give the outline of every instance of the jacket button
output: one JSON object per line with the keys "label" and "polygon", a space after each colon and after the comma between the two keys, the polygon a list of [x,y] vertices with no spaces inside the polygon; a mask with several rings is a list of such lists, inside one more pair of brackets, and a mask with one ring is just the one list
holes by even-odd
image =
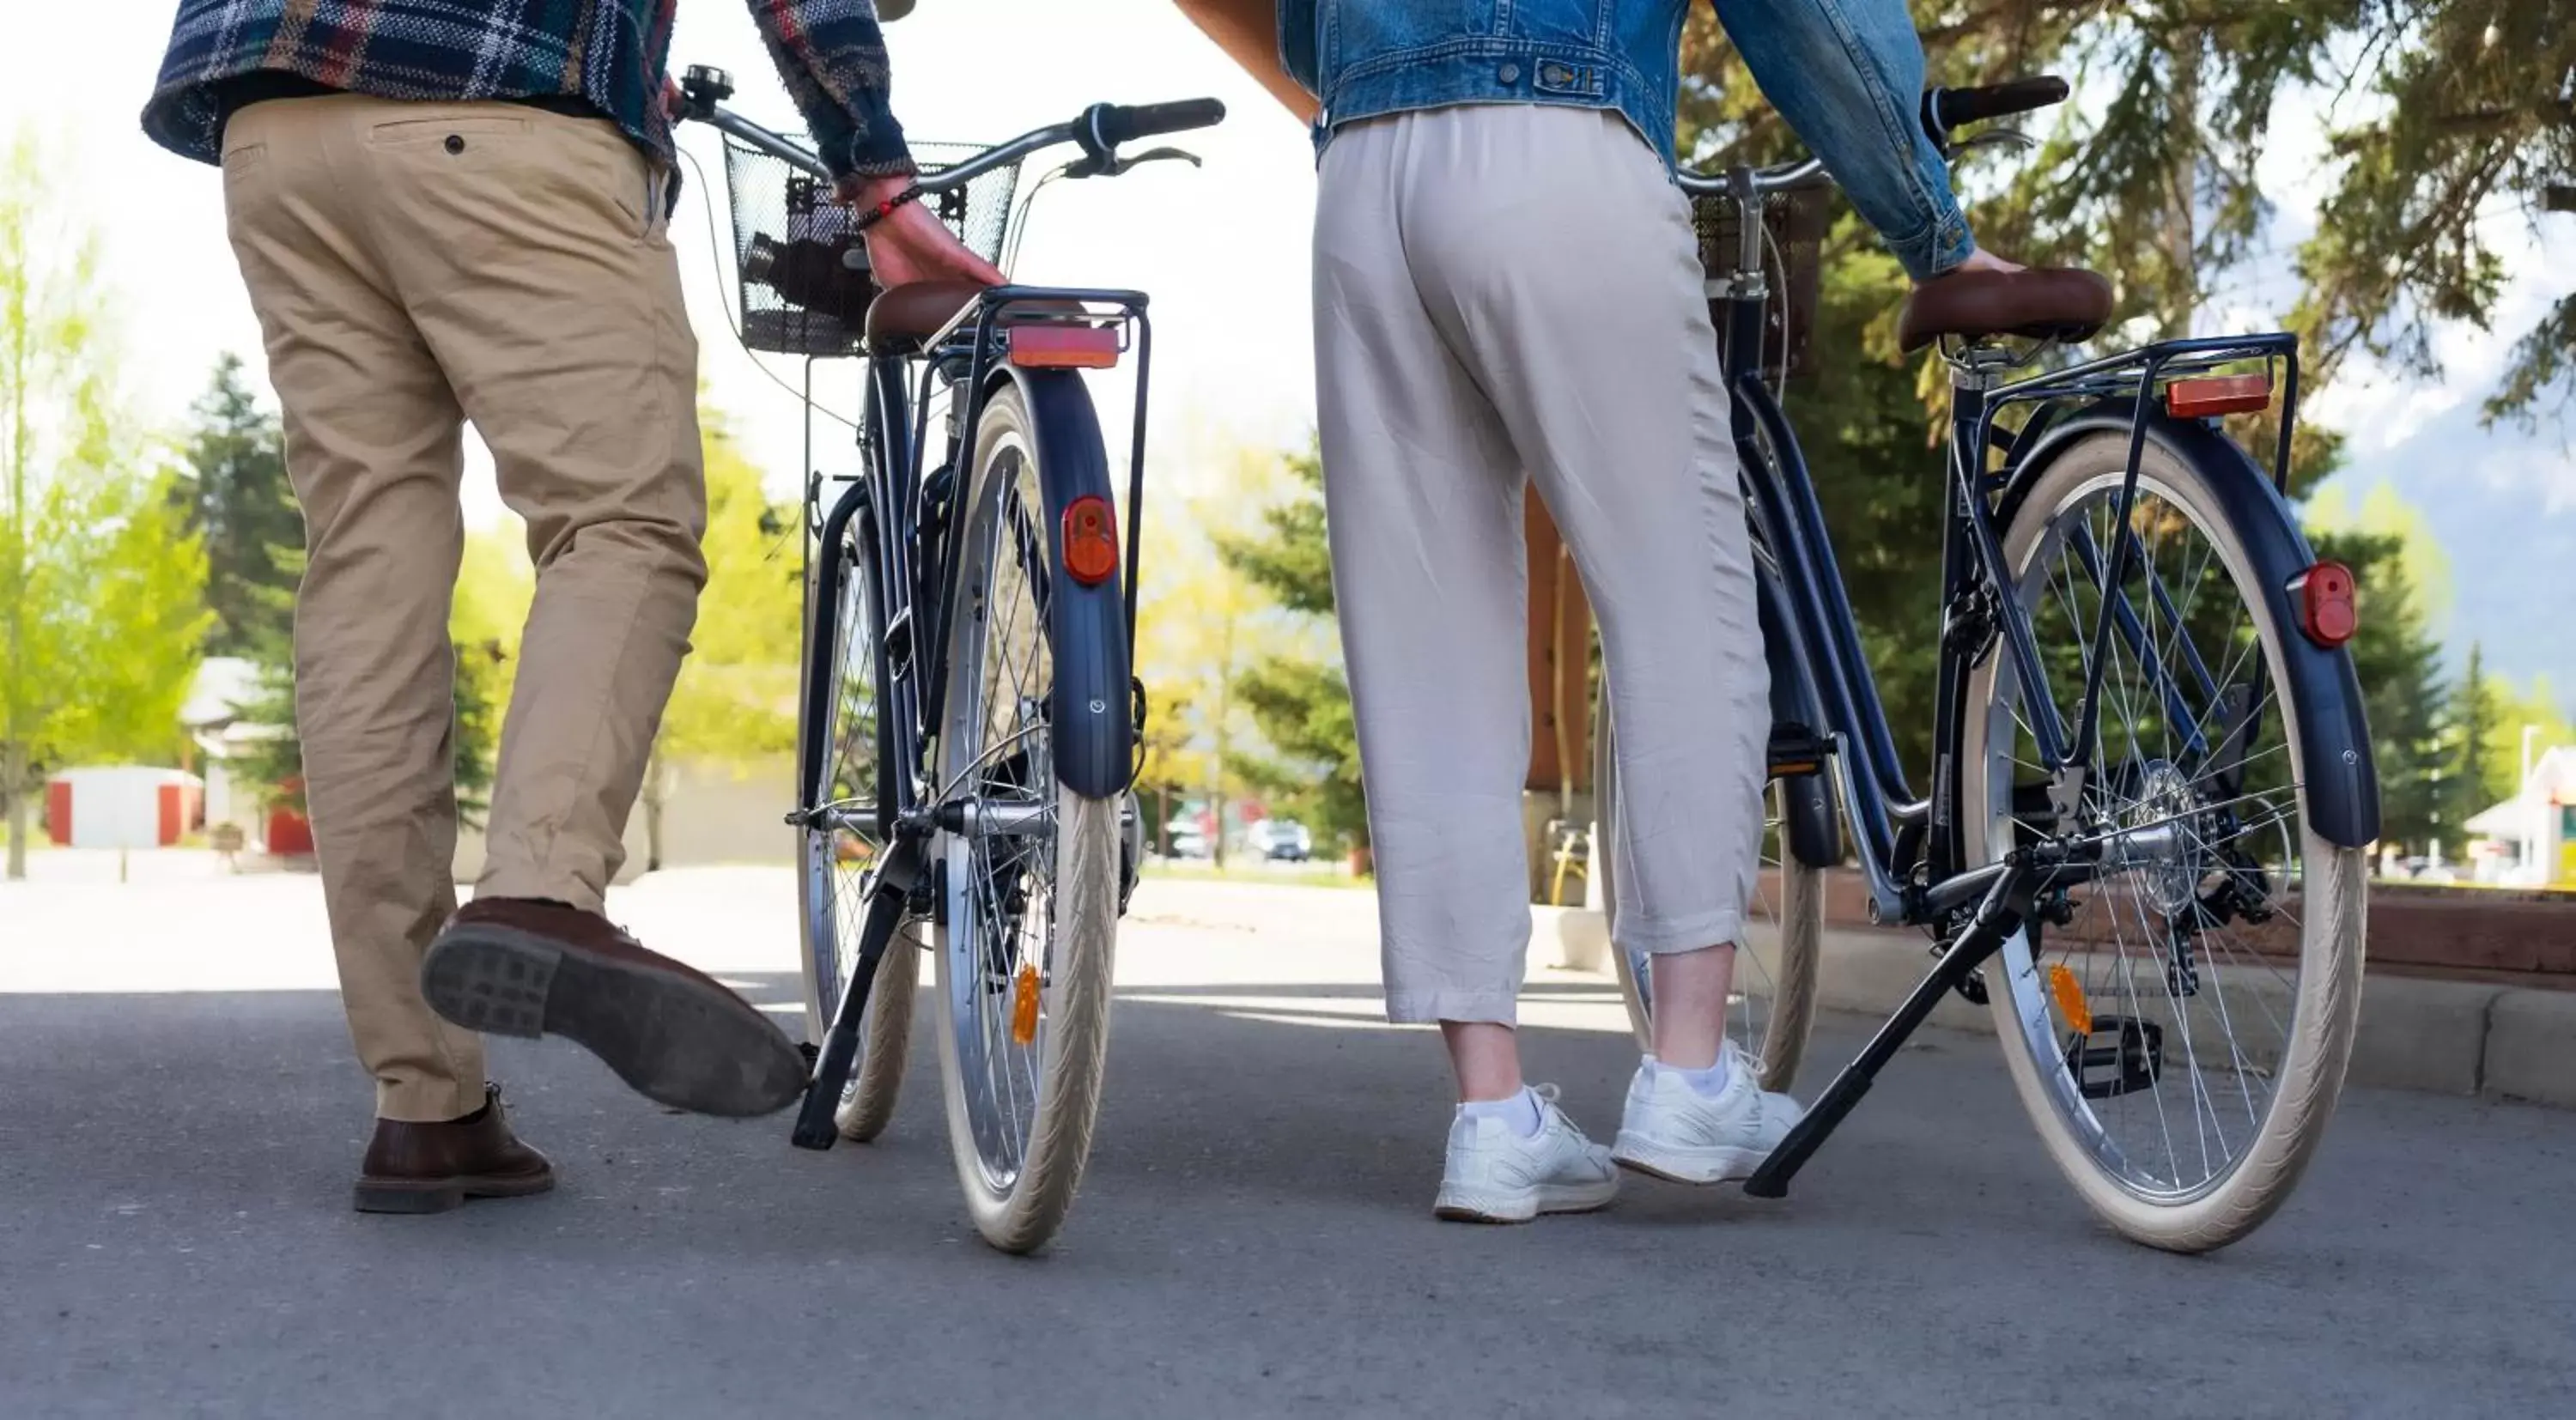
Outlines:
{"label": "jacket button", "polygon": [[450,134],[444,141],[445,151],[452,155],[462,153],[466,146],[465,141],[460,135]]}
{"label": "jacket button", "polygon": [[1514,63],[1506,63],[1500,68],[1498,77],[1502,83],[1509,84],[1517,83],[1520,77],[1520,70],[1518,65]]}

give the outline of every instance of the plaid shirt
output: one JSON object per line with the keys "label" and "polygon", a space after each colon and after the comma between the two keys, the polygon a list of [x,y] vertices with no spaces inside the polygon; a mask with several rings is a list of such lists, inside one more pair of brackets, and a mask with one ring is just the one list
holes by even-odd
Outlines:
{"label": "plaid shirt", "polygon": [[[147,135],[185,157],[217,162],[225,113],[215,85],[257,71],[283,71],[334,88],[396,100],[447,101],[557,96],[581,98],[613,118],[635,142],[667,161],[674,150],[661,96],[675,0],[181,0],[155,91],[141,118]],[[838,173],[872,176],[913,171],[901,129],[887,107],[888,63],[874,0],[747,0],[774,60],[829,165]]]}

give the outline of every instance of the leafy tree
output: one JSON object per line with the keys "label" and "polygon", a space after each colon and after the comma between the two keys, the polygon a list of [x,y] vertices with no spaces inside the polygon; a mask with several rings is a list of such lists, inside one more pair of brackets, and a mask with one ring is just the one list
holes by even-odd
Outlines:
{"label": "leafy tree", "polygon": [[793,751],[803,593],[793,551],[798,519],[767,500],[758,470],[739,452],[721,415],[701,409],[708,499],[708,523],[703,545],[709,577],[699,602],[692,646],[664,715],[641,797],[646,818],[648,867],[660,866],[661,827],[674,761],[724,765],[738,774]]}
{"label": "leafy tree", "polygon": [[[1234,686],[1271,749],[1270,754],[1240,753],[1233,760],[1249,782],[1293,807],[1323,833],[1365,850],[1369,843],[1367,812],[1349,686],[1337,657],[1275,652],[1261,656],[1234,678]],[[1217,548],[1224,563],[1273,598],[1287,613],[1329,623],[1335,604],[1326,533],[1323,480],[1319,455],[1311,449],[1282,461],[1294,481],[1291,493],[1262,510],[1259,532],[1220,535]]]}
{"label": "leafy tree", "polygon": [[258,406],[237,356],[227,353],[219,358],[208,388],[192,409],[193,427],[187,446],[189,473],[177,489],[189,528],[205,542],[209,566],[206,602],[216,617],[205,646],[208,655],[257,657],[271,655],[291,638],[295,574],[289,557],[302,543],[302,518],[287,479],[282,428],[278,416]]}
{"label": "leafy tree", "polygon": [[1275,458],[1244,451],[1223,467],[1216,492],[1192,499],[1186,516],[1148,520],[1140,586],[1138,668],[1147,677],[1149,754],[1143,785],[1165,791],[1157,796],[1204,795],[1215,809],[1220,827],[1210,847],[1221,865],[1226,854],[1223,826],[1233,800],[1259,788],[1246,774],[1247,748],[1259,735],[1240,691],[1243,676],[1252,665],[1294,641],[1259,586],[1225,559],[1220,549],[1228,537],[1243,535],[1245,519],[1275,501],[1279,472]]}
{"label": "leafy tree", "polygon": [[8,877],[23,878],[33,802],[51,768],[86,759],[128,760],[174,758],[182,742],[177,716],[194,677],[207,620],[202,608],[206,554],[172,507],[171,477],[154,463],[116,400],[91,236],[58,217],[33,140],[21,135],[0,158],[0,760],[0,787],[9,829]]}

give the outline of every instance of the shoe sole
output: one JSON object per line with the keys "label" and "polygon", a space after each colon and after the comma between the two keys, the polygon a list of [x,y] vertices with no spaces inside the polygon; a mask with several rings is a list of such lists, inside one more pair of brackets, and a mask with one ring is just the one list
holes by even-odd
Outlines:
{"label": "shoe sole", "polygon": [[677,973],[601,958],[528,933],[486,924],[455,927],[432,946],[423,965],[422,987],[429,1004],[445,1019],[472,1030],[524,1038],[558,1035],[588,1049],[637,1092],[671,1108],[728,1118],[770,1114],[797,1102],[808,1080],[804,1057],[775,1025],[732,993]]}
{"label": "shoe sole", "polygon": [[555,1186],[551,1171],[535,1177],[480,1176],[434,1180],[404,1180],[361,1177],[354,1189],[354,1207],[358,1212],[415,1215],[441,1213],[457,1209],[470,1199],[490,1199],[532,1196],[550,1191]]}
{"label": "shoe sole", "polygon": [[1435,1203],[1435,1216],[1443,1220],[1503,1225],[1527,1223],[1542,1215],[1594,1212],[1614,1201],[1618,1184],[1615,1177],[1597,1186],[1542,1186],[1519,1198],[1479,1198],[1448,1194]]}
{"label": "shoe sole", "polygon": [[1750,1179],[1767,1156],[1767,1152],[1728,1146],[1693,1149],[1666,1148],[1622,1135],[1613,1146],[1612,1160],[1624,1169],[1671,1182],[1702,1186]]}

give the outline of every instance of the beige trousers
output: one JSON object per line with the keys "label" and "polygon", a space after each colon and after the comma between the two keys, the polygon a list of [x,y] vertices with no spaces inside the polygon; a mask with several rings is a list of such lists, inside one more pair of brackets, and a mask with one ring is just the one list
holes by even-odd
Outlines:
{"label": "beige trousers", "polygon": [[306,516],[308,559],[296,609],[297,711],[308,801],[350,1030],[386,1118],[424,1122],[459,1117],[483,1104],[482,1042],[432,1014],[418,990],[419,961],[454,905],[453,659],[448,626],[461,553],[461,426],[470,419],[493,453],[503,500],[525,519],[538,580],[500,750],[479,894],[552,898],[596,911],[622,857],[621,836],[695,616],[705,510],[695,399],[696,355],[650,161],[608,125],[502,103],[417,104],[334,95],[258,103],[233,116],[222,152],[229,234],[262,328],[272,381],[283,407],[288,473]]}
{"label": "beige trousers", "polygon": [[1520,798],[1529,763],[1524,489],[1532,477],[1564,536],[1600,622],[1619,756],[1621,815],[1611,834],[1622,897],[1616,931],[1628,949],[1661,954],[1735,942],[1756,869],[1769,691],[1735,448],[1689,208],[1647,146],[1616,114],[1561,107],[1486,104],[1409,113],[1350,126],[1322,156],[1314,254],[1319,421],[1332,561],[1376,853],[1388,1012],[1395,1021],[1514,1021],[1531,927]]}

